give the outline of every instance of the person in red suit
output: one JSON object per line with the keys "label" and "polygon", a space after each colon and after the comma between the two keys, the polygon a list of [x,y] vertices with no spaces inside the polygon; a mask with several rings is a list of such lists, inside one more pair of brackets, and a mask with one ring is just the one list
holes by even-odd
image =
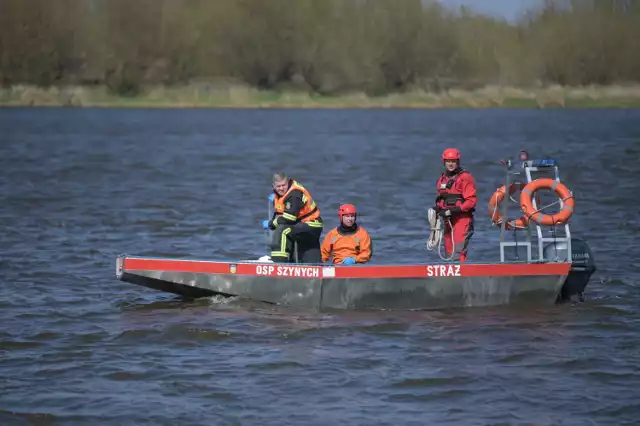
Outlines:
{"label": "person in red suit", "polygon": [[447,257],[451,258],[459,252],[460,262],[467,261],[468,246],[474,231],[474,213],[477,201],[475,181],[471,173],[464,169],[460,165],[461,156],[459,150],[452,148],[448,148],[443,151],[442,158],[445,170],[437,181],[437,194],[435,210],[444,220],[444,231],[443,236]]}

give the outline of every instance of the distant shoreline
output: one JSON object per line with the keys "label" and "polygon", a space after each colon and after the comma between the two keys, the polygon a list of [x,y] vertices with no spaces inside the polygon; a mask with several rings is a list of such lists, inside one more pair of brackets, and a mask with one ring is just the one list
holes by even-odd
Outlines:
{"label": "distant shoreline", "polygon": [[430,109],[457,108],[640,108],[640,85],[623,86],[619,85],[605,86],[526,88],[491,86],[476,90],[453,89],[438,93],[415,91],[373,97],[360,93],[338,96],[325,96],[313,95],[300,91],[266,91],[244,86],[200,83],[183,86],[147,88],[142,94],[130,97],[111,94],[104,86],[64,86],[47,88],[23,85],[0,89],[0,107],[67,107],[138,108],[291,108],[295,109],[316,108],[336,108],[355,109],[378,108],[407,108]]}

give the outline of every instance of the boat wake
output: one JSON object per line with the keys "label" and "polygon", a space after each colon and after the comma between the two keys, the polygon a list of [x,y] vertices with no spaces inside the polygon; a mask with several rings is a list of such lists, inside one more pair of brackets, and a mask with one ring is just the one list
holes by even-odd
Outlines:
{"label": "boat wake", "polygon": [[240,299],[240,298],[236,296],[232,296],[214,295],[215,296],[210,296],[208,299],[210,305],[226,305],[235,302]]}

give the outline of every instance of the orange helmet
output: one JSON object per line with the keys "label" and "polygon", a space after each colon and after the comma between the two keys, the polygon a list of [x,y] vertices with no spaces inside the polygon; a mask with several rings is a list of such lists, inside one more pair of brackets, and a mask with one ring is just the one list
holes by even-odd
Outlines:
{"label": "orange helmet", "polygon": [[443,151],[442,157],[443,161],[448,160],[457,160],[459,161],[461,157],[460,153],[457,149],[453,148],[448,148]]}
{"label": "orange helmet", "polygon": [[357,214],[357,211],[354,205],[350,204],[344,204],[340,206],[338,210],[339,218],[342,222],[343,215],[350,214]]}

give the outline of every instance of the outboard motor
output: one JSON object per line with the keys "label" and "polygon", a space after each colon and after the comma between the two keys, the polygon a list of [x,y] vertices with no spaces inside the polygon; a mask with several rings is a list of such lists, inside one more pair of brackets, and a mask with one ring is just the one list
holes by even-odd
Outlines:
{"label": "outboard motor", "polygon": [[[559,294],[556,302],[561,303],[569,301],[584,301],[583,294],[592,274],[596,271],[595,261],[588,245],[584,240],[577,238],[571,238],[572,264],[568,275]],[[567,246],[566,242],[548,243],[544,248],[544,258],[553,261],[567,261]]]}

